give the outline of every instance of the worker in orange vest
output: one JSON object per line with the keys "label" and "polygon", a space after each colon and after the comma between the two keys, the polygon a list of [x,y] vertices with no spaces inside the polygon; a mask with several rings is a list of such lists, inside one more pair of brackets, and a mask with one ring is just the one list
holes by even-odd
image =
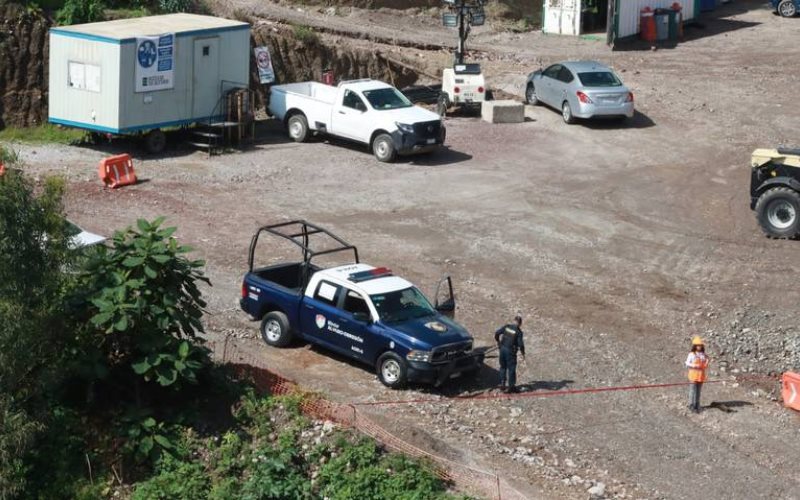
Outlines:
{"label": "worker in orange vest", "polygon": [[703,340],[699,336],[695,336],[692,340],[692,347],[685,364],[688,369],[688,378],[691,383],[690,390],[690,399],[689,408],[696,413],[700,413],[700,398],[702,385],[706,380],[706,370],[710,360],[706,354]]}

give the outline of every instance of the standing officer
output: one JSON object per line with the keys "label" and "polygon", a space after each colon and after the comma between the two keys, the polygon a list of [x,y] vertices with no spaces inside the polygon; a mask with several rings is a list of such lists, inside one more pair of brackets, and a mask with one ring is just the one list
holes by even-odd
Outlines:
{"label": "standing officer", "polygon": [[692,340],[692,347],[685,364],[688,369],[688,378],[691,383],[690,390],[690,399],[689,408],[695,413],[700,413],[700,400],[702,385],[706,380],[706,370],[710,361],[709,357],[705,354],[704,343],[700,336],[695,336]]}
{"label": "standing officer", "polygon": [[[500,375],[500,386],[503,391],[512,393],[518,392],[516,385],[517,352],[521,352],[524,362],[525,356],[525,351],[523,339],[523,332],[520,327],[522,323],[522,317],[518,315],[514,317],[514,323],[505,325],[498,329],[495,333],[495,339],[498,345],[499,351]],[[508,389],[506,390],[506,381],[508,381]]]}

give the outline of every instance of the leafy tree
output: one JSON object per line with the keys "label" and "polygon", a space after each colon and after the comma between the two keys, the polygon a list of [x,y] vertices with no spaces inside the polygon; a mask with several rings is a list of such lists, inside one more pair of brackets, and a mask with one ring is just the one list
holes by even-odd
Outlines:
{"label": "leafy tree", "polygon": [[209,364],[209,351],[203,346],[198,334],[203,332],[202,317],[206,304],[198,287],[199,283],[211,284],[202,274],[203,261],[189,259],[184,256],[193,249],[179,244],[172,236],[177,228],[162,228],[163,217],[150,222],[139,219],[136,227],[114,233],[112,248],[101,248],[87,265],[87,289],[91,290],[88,298],[91,324],[99,331],[97,345],[106,355],[106,360],[111,369],[126,365],[148,382],[156,382],[161,386],[179,389],[183,383],[196,384],[198,371]]}
{"label": "leafy tree", "polygon": [[64,272],[74,257],[69,248],[69,239],[63,213],[62,198],[64,190],[64,181],[57,178],[46,179],[40,195],[34,195],[34,186],[17,170],[10,170],[0,178],[0,300],[0,499],[8,498],[23,488],[27,466],[22,459],[32,447],[48,411],[48,396],[64,375],[59,368],[69,336],[65,335],[64,298],[68,292],[71,275]]}

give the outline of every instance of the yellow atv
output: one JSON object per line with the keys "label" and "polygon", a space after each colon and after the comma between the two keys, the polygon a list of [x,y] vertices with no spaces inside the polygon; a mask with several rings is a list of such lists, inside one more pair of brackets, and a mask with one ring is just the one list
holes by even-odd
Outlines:
{"label": "yellow atv", "polygon": [[789,239],[800,236],[800,148],[780,148],[776,149],[757,149],[752,154],[751,166],[752,166],[750,191],[751,195],[751,207],[755,212],[759,224],[768,237]]}

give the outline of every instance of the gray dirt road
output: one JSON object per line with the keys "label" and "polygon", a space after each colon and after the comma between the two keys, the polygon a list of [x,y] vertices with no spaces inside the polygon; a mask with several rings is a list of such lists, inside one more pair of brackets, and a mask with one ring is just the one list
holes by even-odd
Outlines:
{"label": "gray dirt road", "polygon": [[[394,165],[381,165],[359,147],[315,141],[309,144],[290,144],[278,127],[268,127],[258,145],[249,151],[211,158],[184,150],[166,158],[138,160],[137,171],[148,182],[115,192],[100,189],[93,166],[107,151],[82,148],[19,146],[31,174],[62,173],[69,178],[68,210],[72,218],[94,232],[107,233],[142,218],[165,214],[207,262],[210,334],[256,337],[258,327],[237,310],[237,301],[250,235],[259,224],[290,218],[306,218],[329,227],[357,245],[364,261],[391,267],[429,292],[440,274],[453,274],[460,302],[457,317],[485,345],[491,344],[491,331],[519,310],[525,314],[530,355],[520,381],[533,391],[683,381],[682,364],[691,334],[723,330],[734,309],[768,315],[789,326],[798,322],[796,280],[799,242],[765,240],[748,207],[748,155],[753,148],[795,138],[799,105],[780,89],[796,84],[797,37],[800,22],[776,18],[758,6],[745,4],[754,10],[731,14],[736,30],[691,40],[673,50],[609,53],[600,43],[536,35],[487,34],[478,41],[496,48],[486,62],[500,87],[521,92],[524,72],[555,59],[592,56],[613,63],[635,90],[640,114],[629,124],[564,125],[555,111],[528,107],[526,124],[492,126],[473,118],[448,118],[448,149],[434,156],[406,159]],[[498,400],[375,407],[372,411],[400,434],[423,447],[482,468],[497,470],[530,498],[586,498],[588,486],[603,481],[607,496],[661,498],[749,498],[799,498],[800,418],[766,398],[754,396],[751,384],[728,383],[707,386],[703,401],[729,402],[731,413],[708,408],[698,416],[686,412],[684,388]],[[383,388],[370,371],[303,346],[280,351],[266,348],[253,339],[253,349],[280,372],[339,401],[374,401],[430,394],[422,388],[396,394]],[[495,359],[475,382],[455,382],[442,392],[447,396],[495,384]],[[271,258],[295,257],[288,248],[277,248]],[[729,377],[712,367],[713,377]]]}

